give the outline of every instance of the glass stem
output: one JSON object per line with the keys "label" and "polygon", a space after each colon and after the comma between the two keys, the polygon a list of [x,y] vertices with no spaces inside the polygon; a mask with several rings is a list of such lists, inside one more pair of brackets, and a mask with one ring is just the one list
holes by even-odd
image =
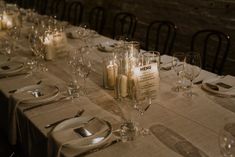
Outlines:
{"label": "glass stem", "polygon": [[190,93],[189,93],[191,97],[193,94],[192,90],[193,86],[193,80],[190,80]]}

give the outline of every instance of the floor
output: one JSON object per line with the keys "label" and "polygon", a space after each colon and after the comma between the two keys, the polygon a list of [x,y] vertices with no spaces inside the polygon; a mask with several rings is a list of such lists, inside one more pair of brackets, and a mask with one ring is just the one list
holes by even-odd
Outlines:
{"label": "floor", "polygon": [[6,136],[0,131],[0,157],[20,157],[20,156],[14,153],[13,152],[14,148],[13,150],[13,147],[8,144]]}

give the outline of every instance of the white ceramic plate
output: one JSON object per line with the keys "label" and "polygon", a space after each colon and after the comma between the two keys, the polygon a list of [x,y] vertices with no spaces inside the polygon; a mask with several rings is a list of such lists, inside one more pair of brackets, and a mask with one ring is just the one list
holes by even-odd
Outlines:
{"label": "white ceramic plate", "polygon": [[22,103],[29,104],[33,104],[44,103],[49,102],[53,100],[58,96],[59,92],[59,88],[55,86],[47,85],[29,85],[31,86],[26,86],[19,89],[14,93],[20,96],[24,99],[22,102]]}
{"label": "white ceramic plate", "polygon": [[[69,146],[66,146],[73,149],[91,149],[103,144],[109,140],[112,134],[112,128],[110,123],[106,121],[104,121],[110,129],[107,130],[107,133],[103,139],[103,137],[95,136],[95,134],[91,136],[94,136],[94,140],[92,140],[93,142],[86,145],[74,145],[70,144]],[[76,127],[79,127],[79,125],[82,125],[87,123],[92,117],[78,117],[76,118],[72,118],[62,122],[55,127],[52,132],[59,131],[65,129]]]}
{"label": "white ceramic plate", "polygon": [[0,64],[0,75],[9,75],[17,73],[23,70],[24,68],[24,64],[22,62],[14,61],[10,61],[6,62],[2,64]]}
{"label": "white ceramic plate", "polygon": [[10,58],[5,55],[0,55],[0,64],[2,64],[8,61],[9,59]]}
{"label": "white ceramic plate", "polygon": [[[202,86],[202,87],[204,90],[216,95],[223,97],[235,97],[235,91],[234,87],[232,87],[228,89],[222,87],[218,85],[217,86],[216,83],[221,81],[218,81],[223,78],[220,76],[217,77],[215,77],[209,78],[203,81]],[[219,88],[219,90],[215,90],[211,88],[208,84],[210,84],[215,85]]]}

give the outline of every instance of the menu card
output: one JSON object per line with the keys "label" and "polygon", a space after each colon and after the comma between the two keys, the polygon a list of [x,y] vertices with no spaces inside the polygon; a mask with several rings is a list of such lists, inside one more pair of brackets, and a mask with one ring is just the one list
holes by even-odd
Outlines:
{"label": "menu card", "polygon": [[158,68],[158,64],[157,63],[153,63],[153,64],[144,65],[144,66],[135,67],[133,71],[133,78],[135,81],[136,94],[136,98],[139,99],[143,98],[143,96],[149,96],[153,98],[157,96],[156,95],[159,89],[159,84],[160,80]]}

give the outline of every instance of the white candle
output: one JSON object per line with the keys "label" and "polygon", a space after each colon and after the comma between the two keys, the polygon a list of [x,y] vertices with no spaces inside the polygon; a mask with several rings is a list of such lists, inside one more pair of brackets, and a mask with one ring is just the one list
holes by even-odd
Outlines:
{"label": "white candle", "polygon": [[45,46],[46,54],[45,59],[48,60],[53,60],[55,57],[55,50],[53,45],[50,44]]}
{"label": "white candle", "polygon": [[0,17],[0,30],[4,29],[2,27],[2,19]]}
{"label": "white candle", "polygon": [[3,23],[5,28],[8,29],[12,28],[14,26],[13,23],[13,15],[9,13],[4,12],[3,14],[3,18],[2,23]]}
{"label": "white candle", "polygon": [[121,75],[120,78],[120,94],[122,97],[126,97],[128,94],[128,79],[126,75]]}
{"label": "white candle", "polygon": [[110,88],[114,88],[115,84],[115,80],[117,75],[118,69],[118,68],[117,64],[112,62],[111,60],[110,62],[106,69],[107,69],[107,84]]}
{"label": "white candle", "polygon": [[48,60],[53,60],[55,56],[55,49],[53,43],[53,36],[49,34],[46,34],[48,35],[44,38],[44,42],[46,54],[45,59]]}

